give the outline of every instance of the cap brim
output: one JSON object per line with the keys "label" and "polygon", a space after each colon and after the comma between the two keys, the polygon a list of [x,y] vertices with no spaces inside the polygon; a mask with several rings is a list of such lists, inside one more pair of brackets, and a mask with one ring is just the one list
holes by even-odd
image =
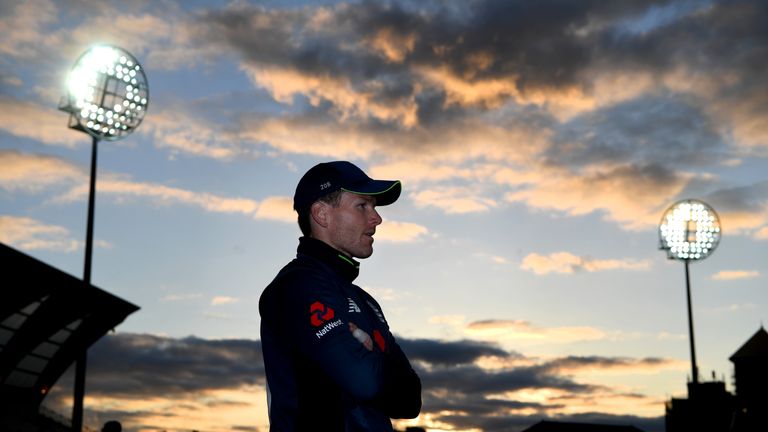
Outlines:
{"label": "cap brim", "polygon": [[385,206],[394,203],[400,196],[402,187],[400,181],[396,180],[371,180],[364,183],[348,188],[341,188],[345,191],[361,195],[372,196],[376,198],[376,206]]}

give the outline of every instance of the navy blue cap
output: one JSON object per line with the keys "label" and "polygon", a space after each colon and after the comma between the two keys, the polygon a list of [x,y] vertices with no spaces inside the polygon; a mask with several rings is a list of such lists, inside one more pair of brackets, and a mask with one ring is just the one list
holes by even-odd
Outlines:
{"label": "navy blue cap", "polygon": [[401,194],[401,183],[397,180],[373,180],[359,168],[350,162],[344,161],[332,161],[318,164],[306,172],[297,185],[294,197],[294,210],[299,211],[309,208],[318,199],[330,193],[340,190],[362,195],[375,196],[377,206],[384,206],[394,203]]}

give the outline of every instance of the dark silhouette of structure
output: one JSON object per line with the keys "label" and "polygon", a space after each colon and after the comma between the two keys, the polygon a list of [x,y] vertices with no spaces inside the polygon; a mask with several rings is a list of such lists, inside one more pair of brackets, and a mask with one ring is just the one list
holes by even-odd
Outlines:
{"label": "dark silhouette of structure", "polygon": [[714,380],[710,382],[688,382],[688,399],[674,398],[666,403],[666,432],[708,431],[713,432],[749,432],[768,431],[768,334],[762,327],[729,359],[734,363],[735,371],[736,395],[731,394],[726,390],[724,382]]}
{"label": "dark silhouette of structure", "polygon": [[526,429],[522,432],[642,432],[642,430],[633,426],[586,423],[560,422],[548,421],[543,420]]}
{"label": "dark silhouette of structure", "polygon": [[768,431],[768,333],[762,326],[730,359],[734,364],[735,374],[736,404],[737,410],[735,414],[733,427],[733,431]]}
{"label": "dark silhouette of structure", "polygon": [[35,417],[43,400],[57,380],[87,348],[120,323],[139,307],[5,245],[0,242],[0,260],[3,264],[3,289],[0,293],[0,430],[9,430],[8,424],[19,424],[19,419]]}

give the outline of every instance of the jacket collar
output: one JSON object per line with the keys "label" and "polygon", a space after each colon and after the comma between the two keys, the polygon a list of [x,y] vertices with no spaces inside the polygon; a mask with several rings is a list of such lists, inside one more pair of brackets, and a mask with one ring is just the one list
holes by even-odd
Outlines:
{"label": "jacket collar", "polygon": [[308,255],[320,261],[329,267],[336,273],[344,279],[351,283],[359,274],[359,262],[341,252],[324,242],[310,237],[300,237],[297,251],[297,255]]}

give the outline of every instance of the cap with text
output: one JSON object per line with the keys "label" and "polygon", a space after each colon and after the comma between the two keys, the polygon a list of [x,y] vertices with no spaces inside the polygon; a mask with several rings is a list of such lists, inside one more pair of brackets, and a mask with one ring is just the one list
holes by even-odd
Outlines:
{"label": "cap with text", "polygon": [[294,210],[299,211],[309,208],[315,201],[326,195],[339,190],[375,197],[377,206],[384,206],[394,203],[401,194],[401,182],[397,180],[373,180],[359,168],[348,161],[332,161],[318,164],[305,173],[298,183],[295,193],[293,206]]}

